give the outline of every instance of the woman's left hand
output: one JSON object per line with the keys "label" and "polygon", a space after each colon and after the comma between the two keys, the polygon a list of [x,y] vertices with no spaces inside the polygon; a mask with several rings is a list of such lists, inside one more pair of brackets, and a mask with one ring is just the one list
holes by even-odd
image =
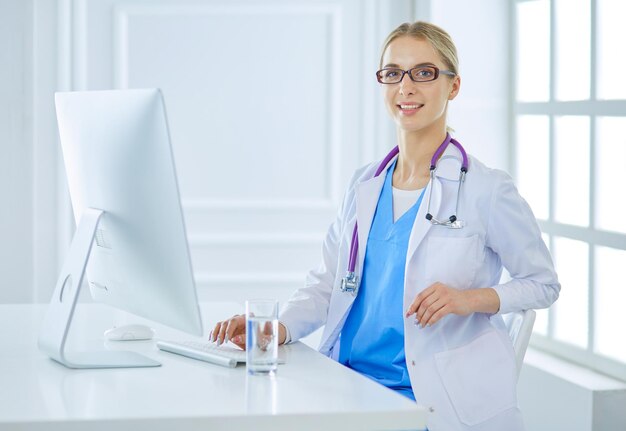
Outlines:
{"label": "woman's left hand", "polygon": [[437,282],[432,285],[418,294],[415,299],[406,312],[406,318],[415,312],[416,316],[416,324],[423,326],[431,326],[445,316],[451,313],[463,316],[469,315],[473,312],[468,301],[468,291],[455,289],[444,284]]}
{"label": "woman's left hand", "polygon": [[415,299],[406,312],[406,318],[415,313],[416,317],[416,324],[420,324],[422,327],[431,326],[445,316],[449,314],[454,314],[462,316],[466,316],[475,312],[492,313],[497,313],[500,308],[500,298],[494,288],[480,288],[461,290],[456,289],[439,282],[436,282],[418,294]]}

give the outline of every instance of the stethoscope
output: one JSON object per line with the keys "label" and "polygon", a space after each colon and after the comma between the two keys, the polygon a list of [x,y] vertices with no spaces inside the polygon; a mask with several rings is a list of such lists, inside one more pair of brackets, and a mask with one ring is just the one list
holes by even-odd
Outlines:
{"label": "stethoscope", "polygon": [[[447,133],[443,142],[434,153],[430,165],[430,183],[431,185],[428,197],[426,219],[434,225],[446,227],[452,229],[459,229],[463,227],[464,223],[457,219],[459,200],[461,190],[461,186],[464,181],[469,166],[467,155],[461,144]],[[457,147],[461,154],[463,159],[460,171],[459,183],[457,191],[455,210],[453,214],[445,221],[441,221],[433,217],[430,212],[430,208],[432,193],[432,185],[437,167],[437,161],[450,143]],[[358,251],[358,223],[355,222],[350,249],[348,268],[346,275],[342,280],[341,285],[341,291],[356,294],[358,287],[358,278],[355,273],[356,259]],[[390,161],[399,153],[399,148],[397,145],[382,161],[372,178],[379,176],[387,166]]]}

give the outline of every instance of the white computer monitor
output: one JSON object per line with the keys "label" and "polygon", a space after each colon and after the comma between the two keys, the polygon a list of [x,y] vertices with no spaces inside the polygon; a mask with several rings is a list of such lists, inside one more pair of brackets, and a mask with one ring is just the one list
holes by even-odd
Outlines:
{"label": "white computer monitor", "polygon": [[92,368],[158,366],[158,362],[133,352],[111,351],[68,351],[65,346],[78,294],[85,272],[92,297],[96,300],[195,335],[203,335],[203,330],[180,199],[163,98],[159,89],[139,89],[56,93],[55,98],[59,131],[72,205],[77,228],[45,317],[39,340],[40,349],[58,362],[72,368]]}

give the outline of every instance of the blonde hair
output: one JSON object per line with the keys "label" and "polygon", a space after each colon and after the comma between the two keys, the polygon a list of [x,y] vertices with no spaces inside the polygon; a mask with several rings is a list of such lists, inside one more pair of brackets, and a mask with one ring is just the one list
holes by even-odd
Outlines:
{"label": "blonde hair", "polygon": [[422,21],[417,21],[413,23],[404,23],[399,26],[389,34],[384,43],[382,48],[379,66],[382,68],[382,64],[384,53],[391,42],[397,38],[403,36],[408,36],[427,41],[431,44],[449,70],[458,75],[458,59],[456,47],[449,34],[441,28],[433,24]]}

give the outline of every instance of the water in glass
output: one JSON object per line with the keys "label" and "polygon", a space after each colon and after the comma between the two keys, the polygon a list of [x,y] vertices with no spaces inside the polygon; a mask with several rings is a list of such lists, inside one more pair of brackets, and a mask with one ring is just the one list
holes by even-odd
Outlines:
{"label": "water in glass", "polygon": [[278,322],[277,318],[272,316],[266,317],[247,317],[247,323],[246,334],[247,370],[249,374],[273,374],[276,372],[278,359]]}

